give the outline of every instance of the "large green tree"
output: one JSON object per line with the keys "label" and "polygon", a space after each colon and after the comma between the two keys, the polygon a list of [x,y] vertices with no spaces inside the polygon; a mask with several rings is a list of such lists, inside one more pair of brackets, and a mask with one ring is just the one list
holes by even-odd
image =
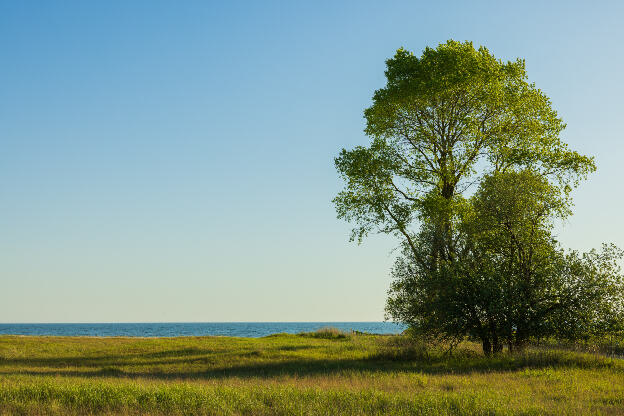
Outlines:
{"label": "large green tree", "polygon": [[[395,279],[388,303],[388,311],[392,317],[434,334],[454,339],[467,335],[483,340],[485,352],[499,351],[504,341],[517,345],[522,344],[528,337],[554,331],[555,312],[561,317],[575,308],[586,312],[587,299],[598,299],[585,283],[605,274],[591,272],[589,255],[574,259],[560,250],[550,234],[550,221],[569,215],[571,189],[596,168],[592,159],[569,149],[560,136],[565,126],[546,95],[528,81],[523,59],[504,62],[495,58],[486,48],[451,40],[435,48],[426,48],[420,57],[400,48],[387,62],[386,85],[374,93],[372,106],[365,110],[366,134],[371,138],[370,145],[342,150],[335,160],[336,167],[346,185],[334,200],[338,217],[353,223],[352,239],[360,240],[371,232],[394,234],[400,238],[403,253],[393,271]],[[498,223],[502,210],[516,223],[512,229]],[[593,259],[603,258],[602,267],[614,256],[594,254]],[[521,296],[521,303],[508,303],[515,296]],[[480,185],[477,197],[466,197]],[[523,186],[515,190],[509,185],[515,182]],[[527,258],[522,250],[532,250]],[[561,302],[561,295],[572,300]],[[576,291],[562,291],[574,286]]]}
{"label": "large green tree", "polygon": [[569,150],[559,137],[565,126],[552,107],[548,97],[528,81],[523,60],[504,62],[497,59],[484,47],[475,49],[470,42],[462,43],[450,40],[434,49],[426,48],[420,58],[401,48],[387,61],[386,86],[374,93],[372,106],[365,110],[366,132],[371,138],[370,145],[341,151],[334,164],[347,185],[334,200],[339,217],[354,223],[352,238],[360,240],[370,232],[394,233],[398,235],[414,251],[415,224],[420,215],[437,219],[435,258],[449,259],[454,256],[453,214],[462,194],[485,173],[502,172],[518,167],[528,167],[548,178],[566,193],[581,178],[595,169],[592,159]]}

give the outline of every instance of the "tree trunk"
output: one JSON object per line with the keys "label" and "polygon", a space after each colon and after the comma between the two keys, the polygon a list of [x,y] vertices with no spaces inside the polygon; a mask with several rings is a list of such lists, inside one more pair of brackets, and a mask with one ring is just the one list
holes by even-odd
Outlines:
{"label": "tree trunk", "polygon": [[491,316],[489,319],[489,326],[492,342],[492,353],[495,354],[502,352],[503,347],[502,342],[499,337],[497,331],[497,326],[493,318]]}
{"label": "tree trunk", "polygon": [[516,339],[515,346],[516,350],[520,352],[527,348],[527,344],[528,344],[526,340],[520,339],[521,340]]}
{"label": "tree trunk", "polygon": [[482,346],[484,354],[489,357],[492,353],[492,345],[489,338],[486,337],[482,339]]}

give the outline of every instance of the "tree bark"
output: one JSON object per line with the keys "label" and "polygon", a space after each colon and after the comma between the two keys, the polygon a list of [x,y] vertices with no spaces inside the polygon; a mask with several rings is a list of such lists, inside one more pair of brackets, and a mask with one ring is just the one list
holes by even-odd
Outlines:
{"label": "tree bark", "polygon": [[492,345],[489,338],[486,337],[482,339],[482,346],[484,354],[489,357],[492,353]]}

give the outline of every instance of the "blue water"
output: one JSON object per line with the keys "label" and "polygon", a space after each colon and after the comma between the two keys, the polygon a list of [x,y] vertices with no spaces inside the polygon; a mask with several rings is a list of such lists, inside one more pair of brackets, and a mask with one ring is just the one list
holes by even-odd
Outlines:
{"label": "blue water", "polygon": [[347,331],[351,330],[377,334],[394,334],[402,332],[405,328],[403,325],[386,322],[298,322],[276,323],[251,322],[249,323],[105,323],[13,324],[0,324],[0,334],[27,335],[76,336],[119,336],[142,337],[208,336],[261,337],[278,333],[289,333],[293,334],[313,331],[325,327],[333,327]]}

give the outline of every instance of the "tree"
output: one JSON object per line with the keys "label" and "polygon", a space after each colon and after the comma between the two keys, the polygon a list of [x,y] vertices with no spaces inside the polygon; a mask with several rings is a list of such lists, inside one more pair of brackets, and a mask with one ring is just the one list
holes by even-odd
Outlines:
{"label": "tree", "polygon": [[[371,139],[370,145],[341,150],[334,164],[346,185],[334,200],[338,217],[355,224],[351,237],[359,242],[372,231],[399,236],[403,251],[393,270],[394,280],[387,306],[390,317],[410,324],[429,334],[455,340],[467,335],[482,340],[485,353],[500,351],[503,342],[519,346],[531,335],[555,331],[555,321],[574,308],[573,301],[559,307],[563,295],[575,300],[578,311],[588,312],[586,299],[596,299],[601,292],[579,283],[576,291],[566,292],[577,281],[587,282],[604,275],[604,270],[590,266],[589,257],[564,254],[553,239],[549,227],[550,221],[569,214],[571,189],[596,168],[593,159],[570,150],[559,137],[565,126],[553,108],[548,97],[528,81],[523,60],[501,62],[485,48],[450,40],[434,49],[427,47],[419,58],[401,48],[386,63],[386,86],[374,93],[372,106],[365,110],[366,133]],[[548,306],[542,295],[556,287],[560,288]],[[470,199],[465,196],[474,184],[481,184],[478,195]],[[614,252],[606,252],[602,266],[612,260]],[[518,293],[523,303],[508,303]],[[515,226],[505,228],[506,220],[514,221]],[[514,183],[523,189],[515,195]],[[528,282],[542,282],[542,286],[532,286]],[[604,310],[613,312],[611,305]]]}
{"label": "tree", "polygon": [[569,216],[568,203],[558,190],[543,178],[529,170],[496,173],[485,177],[476,193],[470,200],[457,229],[458,252],[457,261],[449,262],[433,271],[422,258],[428,254],[432,241],[424,226],[418,238],[421,257],[413,257],[409,251],[398,260],[393,271],[394,280],[390,289],[387,310],[390,315],[410,324],[419,334],[445,338],[456,341],[466,336],[481,340],[485,354],[501,352],[505,342],[510,349],[524,346],[530,338],[557,336],[573,339],[602,334],[621,327],[624,286],[616,263],[622,253],[614,247],[604,247],[602,254],[594,251],[581,256],[574,252],[565,255],[552,236],[553,219]]}
{"label": "tree", "polygon": [[502,351],[502,341],[506,340],[510,346],[521,346],[531,337],[553,333],[548,324],[552,315],[560,308],[569,308],[565,281],[568,275],[558,272],[565,261],[552,235],[553,220],[566,218],[570,213],[568,199],[544,178],[527,169],[519,172],[510,171],[486,176],[471,200],[474,214],[463,223],[463,234],[466,244],[460,272],[473,279],[479,296],[479,289],[488,293],[488,297],[479,303],[486,316],[486,329],[481,336],[485,343],[490,343],[494,352]]}
{"label": "tree", "polygon": [[528,83],[523,60],[503,63],[482,47],[476,50],[470,42],[462,43],[450,40],[434,49],[427,47],[420,58],[401,48],[387,63],[387,85],[374,93],[372,106],[365,110],[366,132],[372,139],[369,147],[359,146],[351,150],[342,149],[334,164],[347,185],[334,200],[339,218],[355,223],[352,238],[359,241],[370,232],[395,233],[414,252],[415,231],[412,227],[420,217],[436,218],[434,259],[450,259],[455,253],[453,238],[453,214],[463,192],[482,175],[495,172],[503,172],[516,167],[530,167],[541,175],[548,177],[565,192],[595,168],[593,160],[568,149],[559,136],[565,126],[551,106],[549,99],[532,84]]}

